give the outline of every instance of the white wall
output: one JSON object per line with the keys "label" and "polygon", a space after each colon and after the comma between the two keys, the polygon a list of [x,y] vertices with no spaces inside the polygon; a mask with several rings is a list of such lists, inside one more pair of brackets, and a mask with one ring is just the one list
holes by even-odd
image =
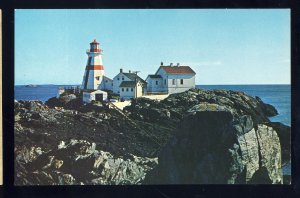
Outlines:
{"label": "white wall", "polygon": [[100,85],[100,89],[103,90],[113,90],[113,80],[111,80],[107,78],[104,76],[104,77],[101,84]]}
{"label": "white wall", "polygon": [[[124,87],[121,88],[120,89],[120,98],[128,99],[135,98],[135,91],[137,91],[137,97],[141,97],[143,95],[142,91],[143,87],[142,89],[142,85],[140,82],[137,84],[137,88],[131,87]],[[122,88],[125,90],[123,92],[122,89]],[[128,90],[127,92],[126,90],[127,88]],[[133,89],[132,91],[130,90]]]}
{"label": "white wall", "polygon": [[[163,79],[161,78],[147,78],[147,92],[162,92],[163,90]],[[156,80],[158,84],[156,86]]]}
{"label": "white wall", "polygon": [[[98,89],[100,84],[101,84],[103,76],[104,76],[104,70],[89,70],[88,81],[87,85],[87,89],[94,90]],[[102,65],[102,59],[101,54],[93,53],[87,53],[88,55],[89,56],[87,62],[86,66],[100,65]],[[87,74],[87,70],[85,69],[84,75],[81,87],[83,90],[84,86],[85,80]],[[91,59],[91,63],[90,65],[88,64],[89,60],[89,57],[93,58]],[[98,76],[99,78],[99,79],[97,78]]]}
{"label": "white wall", "polygon": [[137,86],[136,90],[137,92],[136,96],[137,94],[137,97],[141,97],[143,94],[143,88],[141,83],[138,83]]}
{"label": "white wall", "polygon": [[[98,89],[98,88],[101,83],[103,78],[102,73],[103,73],[102,70],[90,70],[89,73],[87,87],[87,89],[94,90]],[[98,77],[100,78],[97,78]]]}
{"label": "white wall", "polygon": [[[168,92],[169,94],[183,92],[192,88],[195,88],[195,76],[190,74],[181,74],[177,75],[171,74],[173,75],[168,75]],[[181,79],[183,80],[183,84],[181,84]],[[175,82],[175,84],[173,84],[173,79]]]}
{"label": "white wall", "polygon": [[[120,89],[120,98],[127,99],[129,99],[134,98],[135,94],[135,88],[133,87],[123,87],[118,89]],[[125,90],[128,89],[128,91]],[[122,90],[123,88],[123,92]]]}
{"label": "white wall", "polygon": [[[156,74],[160,75],[163,77],[162,84],[162,91],[167,91],[169,94],[183,92],[191,88],[195,88],[195,75],[193,74],[167,74],[163,69],[159,69]],[[182,85],[180,81],[182,79],[183,79],[183,83]],[[173,84],[173,79],[175,80],[175,84]],[[166,79],[166,83],[165,85],[165,81]]]}
{"label": "white wall", "polygon": [[167,74],[163,69],[159,69],[156,74],[159,75],[163,76],[162,77],[162,84],[161,91],[164,92],[168,92],[168,82],[167,78],[168,80],[168,76]]}
{"label": "white wall", "polygon": [[[120,93],[119,86],[120,85],[122,81],[131,81],[131,79],[130,79],[123,74],[124,73],[120,73],[116,75],[113,79],[113,93],[119,94]],[[122,80],[122,77],[124,77],[124,80]],[[119,79],[119,80],[116,79],[120,78]]]}
{"label": "white wall", "polygon": [[85,103],[89,103],[93,100],[91,99],[96,99],[94,97],[96,96],[92,97],[90,93],[87,92],[83,92],[83,102]]}
{"label": "white wall", "polygon": [[[88,56],[89,57],[93,58],[91,60],[91,65],[102,65],[103,67],[102,56],[100,53],[94,52],[87,52]],[[87,64],[85,65],[88,65],[88,62],[89,58],[87,60]],[[104,70],[101,71],[103,71],[102,75],[104,75]]]}
{"label": "white wall", "polygon": [[89,103],[94,100],[95,100],[95,95],[98,94],[103,94],[103,100],[107,100],[107,92],[102,91],[98,90],[99,91],[91,92],[92,93],[87,92],[83,92],[83,102],[88,103]]}

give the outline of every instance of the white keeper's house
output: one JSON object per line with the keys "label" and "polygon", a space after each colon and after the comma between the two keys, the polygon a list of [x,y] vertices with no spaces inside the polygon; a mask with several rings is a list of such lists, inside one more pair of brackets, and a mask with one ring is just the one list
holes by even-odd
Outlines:
{"label": "white keeper's house", "polygon": [[180,66],[179,63],[175,66],[174,67],[172,63],[168,66],[164,66],[162,62],[160,66],[158,69],[155,74],[149,75],[148,75],[146,79],[147,85],[147,93],[153,93],[151,94],[160,93],[165,93],[169,94],[183,92],[189,89],[194,88],[195,88],[195,77],[196,73],[188,66]]}
{"label": "white keeper's house", "polygon": [[126,100],[143,96],[143,83],[139,80],[137,81],[123,81],[120,85],[120,98]]}
{"label": "white keeper's house", "polygon": [[128,71],[130,72],[124,72],[123,69],[120,69],[120,71],[113,79],[113,93],[120,94],[121,94],[122,87],[119,86],[124,82],[131,81],[137,84],[137,82],[140,82],[142,89],[138,91],[142,92],[137,95],[141,95],[139,94],[144,95],[146,91],[147,85],[146,81],[145,81],[136,74],[138,73],[131,72],[131,70]]}

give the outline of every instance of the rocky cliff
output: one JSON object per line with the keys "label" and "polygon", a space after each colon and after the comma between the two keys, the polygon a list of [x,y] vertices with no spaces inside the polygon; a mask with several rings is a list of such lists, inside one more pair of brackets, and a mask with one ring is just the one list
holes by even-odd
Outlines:
{"label": "rocky cliff", "polygon": [[85,105],[75,98],[57,100],[53,98],[44,104],[40,102],[15,101],[15,158],[16,166],[15,183],[19,185],[54,184],[173,184],[258,183],[283,183],[282,164],[290,160],[290,128],[280,123],[273,123],[267,118],[278,113],[273,106],[266,104],[258,97],[254,98],[241,92],[220,90],[208,91],[197,89],[193,89],[186,92],[172,95],[160,102],[143,98],[132,101],[131,106],[125,108],[123,112],[110,108],[106,105]]}

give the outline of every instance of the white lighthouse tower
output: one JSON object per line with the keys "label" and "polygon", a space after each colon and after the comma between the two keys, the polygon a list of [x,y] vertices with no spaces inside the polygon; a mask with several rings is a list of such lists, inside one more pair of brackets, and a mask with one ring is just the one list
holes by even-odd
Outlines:
{"label": "white lighthouse tower", "polygon": [[99,87],[103,79],[104,75],[104,69],[102,61],[102,51],[99,47],[99,43],[98,43],[95,38],[94,41],[90,43],[90,49],[87,50],[88,59],[83,79],[82,86],[81,88],[84,90],[97,90]]}

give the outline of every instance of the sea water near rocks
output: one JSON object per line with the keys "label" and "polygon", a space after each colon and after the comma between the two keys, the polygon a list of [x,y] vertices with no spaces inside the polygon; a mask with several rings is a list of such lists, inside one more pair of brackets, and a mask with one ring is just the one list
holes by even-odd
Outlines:
{"label": "sea water near rocks", "polygon": [[57,95],[58,89],[59,87],[72,86],[77,86],[75,85],[36,85],[35,87],[22,85],[15,85],[14,93],[15,95],[15,99],[18,100],[39,100],[43,102],[46,102],[49,98],[54,97]]}
{"label": "sea water near rocks", "polygon": [[[271,121],[276,122],[280,122],[286,125],[291,126],[291,85],[198,85],[195,87],[208,90],[219,89],[241,91],[252,96],[257,96],[261,98],[264,103],[270,104],[274,106],[277,110],[279,114],[276,116],[270,118]],[[291,162],[283,166],[283,175],[291,175]]]}
{"label": "sea water near rocks", "polygon": [[[274,122],[281,122],[286,125],[291,126],[291,85],[198,85],[195,87],[208,90],[217,89],[222,89],[229,90],[242,91],[252,96],[257,96],[261,98],[264,102],[272,105],[276,108],[279,113],[280,114],[276,116],[269,119]],[[64,85],[39,85],[36,87],[27,87],[23,85],[16,85],[14,91],[16,100],[40,100],[44,102],[50,98],[56,96],[58,88]]]}
{"label": "sea water near rocks", "polygon": [[[208,90],[216,89],[220,89],[240,91],[245,92],[245,93],[254,97],[257,96],[261,98],[263,102],[273,105],[278,111],[279,115],[270,118],[271,121],[276,122],[280,122],[286,125],[291,126],[291,85],[198,85],[195,87]],[[36,87],[27,87],[24,85],[16,85],[14,91],[16,100],[40,100],[44,102],[50,98],[56,96],[58,88],[64,85],[39,85]],[[288,164],[283,167],[283,171],[285,175],[291,175],[291,166],[292,165]]]}
{"label": "sea water near rocks", "polygon": [[289,85],[198,85],[195,87],[209,90],[216,89],[221,89],[239,91],[245,92],[247,94],[253,96],[257,96],[261,98],[264,103],[270,104],[274,106],[277,110],[279,114],[279,115],[270,118],[271,121],[276,122],[280,122],[286,125],[291,126],[291,86]]}

